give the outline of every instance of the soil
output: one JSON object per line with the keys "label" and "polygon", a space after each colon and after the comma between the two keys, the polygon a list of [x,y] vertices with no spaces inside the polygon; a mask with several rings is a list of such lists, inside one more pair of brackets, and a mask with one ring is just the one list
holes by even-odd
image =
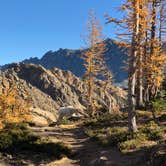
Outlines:
{"label": "soil", "polygon": [[51,166],[78,166],[76,165],[85,166],[102,166],[106,165],[111,166],[133,166],[138,164],[140,160],[144,157],[142,152],[136,154],[126,155],[125,155],[119,152],[118,148],[103,147],[92,140],[85,134],[83,129],[82,126],[78,125],[61,125],[60,127],[32,128],[33,132],[37,134],[54,142],[63,142],[63,143],[71,148],[73,154],[70,159],[66,157],[65,157],[60,160],[51,162],[46,165]]}
{"label": "soil", "polygon": [[[63,158],[59,160],[51,160],[49,159],[47,160],[42,156],[34,154],[27,154],[26,152],[20,157],[22,161],[20,165],[20,160],[19,160],[17,155],[17,157],[11,156],[7,156],[4,160],[4,158],[0,160],[0,166],[22,166],[26,165],[33,166],[84,166],[119,166],[131,166],[138,165],[138,164],[140,160],[145,156],[142,152],[135,154],[127,155],[121,154],[117,148],[103,147],[96,142],[92,140],[85,134],[83,129],[81,125],[60,125],[62,126],[50,127],[31,127],[31,130],[36,134],[42,137],[42,138],[50,140],[54,142],[63,142],[64,144],[72,149],[72,154],[70,158],[65,157],[61,157]],[[141,164],[139,164],[139,166],[141,166]]]}

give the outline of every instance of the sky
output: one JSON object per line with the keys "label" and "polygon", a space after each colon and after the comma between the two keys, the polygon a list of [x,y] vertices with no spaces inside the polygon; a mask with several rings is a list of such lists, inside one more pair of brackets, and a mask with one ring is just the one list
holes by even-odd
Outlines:
{"label": "sky", "polygon": [[122,14],[118,9],[123,0],[0,0],[0,61],[0,65],[2,65],[13,62],[18,62],[31,57],[37,57],[41,58],[47,51],[52,50],[54,51],[60,48],[78,49],[83,47],[83,41],[80,34],[86,34],[86,24],[88,20],[90,10],[94,9],[96,14],[102,25],[105,36],[111,38],[115,38],[115,33],[117,28],[113,25],[106,25],[105,22],[104,14],[108,14],[114,17],[118,17],[122,15]]}

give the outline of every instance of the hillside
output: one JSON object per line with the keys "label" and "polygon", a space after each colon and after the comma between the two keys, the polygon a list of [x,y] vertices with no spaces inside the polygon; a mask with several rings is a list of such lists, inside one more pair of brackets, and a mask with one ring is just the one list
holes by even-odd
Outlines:
{"label": "hillside", "polygon": [[[23,62],[26,63],[30,63],[39,64],[43,66],[48,69],[55,67],[59,68],[63,70],[68,70],[75,74],[76,76],[81,77],[84,75],[85,67],[84,69],[83,61],[81,58],[82,55],[81,50],[60,49],[59,49],[58,51],[49,51],[40,59],[37,58],[37,57],[24,60]],[[118,83],[121,82],[123,82],[127,77],[127,71],[126,71],[121,68],[124,66],[124,62],[127,58],[127,57],[124,52],[126,50],[122,48],[119,48],[116,41],[110,39],[106,39],[108,40],[105,40],[106,46],[106,51],[104,57],[107,61],[107,65],[108,65],[110,70],[113,72],[114,76],[114,81]]]}
{"label": "hillside", "polygon": [[[86,105],[87,103],[86,99],[84,95],[84,84],[82,80],[78,77],[73,74],[69,71],[63,71],[59,69],[55,68],[49,70],[39,65],[32,64],[18,63],[20,64],[12,64],[7,67],[5,71],[3,71],[0,75],[1,84],[0,91],[4,88],[11,86],[11,80],[14,80],[21,97],[24,99],[28,94],[32,100],[32,110],[34,117],[35,123],[43,124],[45,125],[56,121],[58,117],[58,110],[62,107],[71,106],[77,109],[81,110],[85,110]],[[110,96],[111,97],[113,108],[118,109],[124,107],[125,99],[126,92],[119,88],[114,86],[112,86],[111,92],[104,93],[104,98],[101,98],[102,90],[96,91],[96,100],[105,108],[109,109]],[[101,83],[103,82],[98,82]]]}

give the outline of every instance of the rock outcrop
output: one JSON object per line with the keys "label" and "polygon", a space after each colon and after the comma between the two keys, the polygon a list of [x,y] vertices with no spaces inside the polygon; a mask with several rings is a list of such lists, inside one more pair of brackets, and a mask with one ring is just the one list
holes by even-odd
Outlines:
{"label": "rock outcrop", "polygon": [[[84,93],[85,88],[84,83],[81,79],[77,77],[69,71],[63,71],[59,69],[55,68],[48,70],[43,67],[39,65],[31,64],[19,63],[15,63],[8,66],[0,75],[0,85],[2,85],[0,88],[0,94],[2,89],[11,86],[12,79],[16,84],[18,91],[19,89],[19,94],[23,99],[29,96],[32,100],[32,105],[33,121],[38,124],[45,125],[57,121],[59,115],[58,110],[62,107],[72,106],[76,109],[81,110],[85,110],[87,102]],[[111,98],[111,107],[117,110],[124,106],[125,97],[126,93],[121,89],[112,85],[111,91],[105,93],[101,98],[102,90],[96,90],[96,98],[101,105],[105,107],[109,108],[110,102],[109,104]]]}
{"label": "rock outcrop", "polygon": [[[80,49],[76,50],[68,49],[64,49],[60,48],[59,50],[55,51],[49,51],[45,54],[43,56],[41,59],[37,58],[37,57],[24,60],[23,62],[28,63],[30,63],[39,64],[43,66],[47,69],[51,69],[51,68],[55,67],[59,68],[63,70],[68,70],[75,74],[76,76],[81,77],[83,76],[85,72],[85,68],[83,64],[84,62],[82,58],[82,50]],[[125,54],[126,48],[119,47],[119,46],[118,42],[111,39],[106,39],[105,41],[106,47],[106,51],[104,54],[104,58],[107,59],[107,65],[114,75],[114,79],[116,83],[120,83],[127,79],[127,70],[122,69],[123,66],[125,66],[124,60],[125,62],[127,59],[126,52]]]}

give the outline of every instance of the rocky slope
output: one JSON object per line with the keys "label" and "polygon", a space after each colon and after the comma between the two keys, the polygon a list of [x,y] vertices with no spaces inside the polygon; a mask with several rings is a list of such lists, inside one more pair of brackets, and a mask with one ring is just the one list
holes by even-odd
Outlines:
{"label": "rocky slope", "polygon": [[[57,50],[59,51],[49,51],[40,59],[37,58],[37,57],[24,60],[25,63],[30,63],[39,64],[43,66],[48,69],[55,67],[59,68],[63,70],[68,70],[75,74],[76,76],[81,77],[84,75],[85,67],[84,69],[83,61],[81,57],[82,56],[82,52],[81,50],[61,49]],[[127,58],[126,54],[125,56],[125,51],[126,49],[118,47],[118,45],[116,41],[110,39],[106,39],[108,40],[105,40],[106,46],[106,51],[104,55],[105,59],[107,60],[107,64],[110,70],[113,72],[114,76],[114,80],[116,83],[123,82],[127,77],[127,71],[126,71],[121,68],[125,65],[124,62]]]}
{"label": "rocky slope", "polygon": [[[16,84],[18,89],[21,97],[24,99],[29,95],[32,100],[32,110],[35,123],[40,124],[46,124],[51,123],[57,120],[58,116],[58,111],[60,107],[71,106],[77,109],[81,110],[85,110],[87,104],[86,99],[84,95],[84,89],[85,89],[83,81],[77,77],[69,71],[63,71],[59,69],[55,68],[48,70],[43,67],[39,65],[31,64],[20,63],[18,64],[12,64],[7,67],[5,71],[0,74],[0,84],[3,86],[0,86],[0,93],[3,88],[10,86],[12,79]],[[112,103],[111,107],[118,110],[124,105],[125,97],[126,93],[118,87],[112,86],[111,91],[103,93],[102,89],[96,90],[96,98],[101,105],[109,109],[110,103],[110,99]]]}

